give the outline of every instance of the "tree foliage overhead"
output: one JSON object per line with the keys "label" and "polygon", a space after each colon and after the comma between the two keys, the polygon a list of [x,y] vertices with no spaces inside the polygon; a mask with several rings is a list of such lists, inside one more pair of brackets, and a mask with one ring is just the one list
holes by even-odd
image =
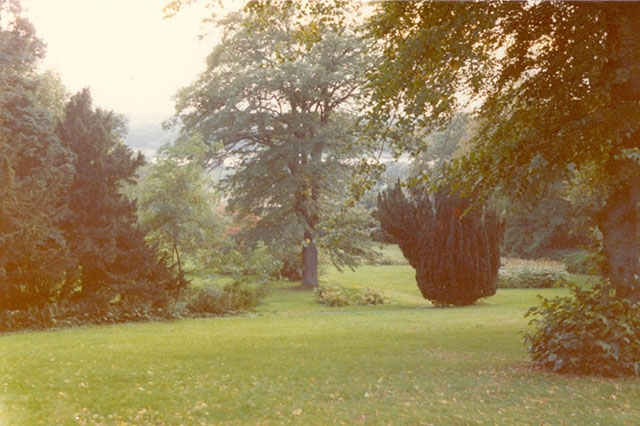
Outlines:
{"label": "tree foliage overhead", "polygon": [[511,195],[519,197],[541,192],[545,185],[561,179],[579,179],[598,195],[586,209],[602,232],[607,264],[606,272],[619,296],[640,300],[639,276],[638,208],[640,192],[640,5],[632,2],[386,2],[378,5],[368,24],[371,35],[380,41],[384,58],[370,76],[376,89],[375,112],[385,118],[399,103],[405,115],[402,124],[440,125],[448,120],[457,107],[469,100],[478,102],[477,117],[479,126],[470,152],[456,161],[446,180],[475,193],[489,193],[498,188]]}
{"label": "tree foliage overhead", "polygon": [[[352,169],[349,161],[359,154],[354,144],[354,113],[366,70],[370,64],[364,42],[343,23],[345,9],[335,10],[317,5],[296,2],[272,3],[264,2],[224,18],[219,22],[224,32],[223,40],[209,56],[207,69],[196,83],[179,92],[177,107],[185,133],[198,133],[212,149],[211,160],[231,159],[235,173],[224,181],[230,193],[229,209],[242,218],[250,218],[254,223],[252,233],[267,243],[278,240],[303,251],[304,285],[317,285],[317,245],[325,244],[337,265],[354,265],[367,250],[361,247],[366,236],[361,222],[352,213],[341,208],[348,193]],[[348,227],[331,226],[342,221],[350,222]]]}

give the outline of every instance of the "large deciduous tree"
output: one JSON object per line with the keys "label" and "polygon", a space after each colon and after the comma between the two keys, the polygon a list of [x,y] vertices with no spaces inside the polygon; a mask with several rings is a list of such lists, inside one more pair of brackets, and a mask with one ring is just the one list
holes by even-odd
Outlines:
{"label": "large deciduous tree", "polygon": [[558,178],[583,182],[595,196],[586,211],[602,232],[606,261],[606,274],[618,297],[640,301],[640,256],[638,203],[640,195],[640,4],[633,2],[387,2],[379,4],[367,24],[372,35],[382,43],[383,59],[371,76],[376,90],[376,112],[383,117],[400,104],[405,115],[404,125],[414,123],[442,125],[462,102],[478,101],[478,131],[474,139],[474,149],[457,160],[448,179],[473,192],[487,193],[499,188],[512,196],[540,193],[546,184],[556,182]]}
{"label": "large deciduous tree", "polygon": [[336,264],[352,266],[368,251],[364,243],[367,236],[359,216],[342,208],[348,195],[353,166],[350,162],[357,154],[354,142],[354,112],[369,61],[364,42],[345,25],[345,10],[332,10],[320,4],[295,2],[265,3],[244,10],[219,21],[225,36],[209,57],[207,69],[196,83],[179,92],[177,108],[185,133],[199,133],[211,147],[222,146],[212,157],[218,160],[229,158],[235,161],[235,172],[224,181],[230,192],[229,207],[237,216],[251,218],[253,234],[268,244],[280,242],[301,248],[303,269],[302,286],[317,286],[318,245],[324,245]]}

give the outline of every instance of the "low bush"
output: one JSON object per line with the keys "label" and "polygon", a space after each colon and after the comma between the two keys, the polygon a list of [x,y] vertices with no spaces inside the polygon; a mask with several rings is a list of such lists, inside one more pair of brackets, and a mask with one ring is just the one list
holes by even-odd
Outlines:
{"label": "low bush", "polygon": [[530,309],[526,315],[534,317],[529,323],[537,328],[533,334],[526,333],[524,338],[534,364],[545,369],[561,373],[584,374],[607,376],[640,376],[640,303],[632,304],[628,299],[616,300],[614,291],[600,284],[591,289],[583,290],[575,284],[571,284],[572,297],[565,297],[550,299],[540,297],[541,305]]}
{"label": "low bush", "polygon": [[346,306],[352,304],[350,300],[350,296],[345,289],[336,285],[322,284],[314,289],[314,293],[316,300],[318,303],[334,307]]}
{"label": "low bush", "polygon": [[50,328],[59,328],[89,324],[107,324],[168,319],[181,317],[180,313],[176,308],[176,299],[167,300],[165,304],[160,306],[148,300],[132,297],[109,299],[97,296],[90,298],[70,301],[64,300],[50,303],[40,307],[31,307],[25,310],[6,310],[0,311],[0,331],[7,332],[22,330],[38,330]]}
{"label": "low bush", "polygon": [[364,290],[359,291],[346,289],[340,286],[333,284],[323,284],[314,289],[314,295],[318,303],[334,307],[353,305],[376,305],[389,303],[389,299],[381,290],[367,286]]}
{"label": "low bush", "polygon": [[229,312],[244,311],[257,307],[262,300],[269,295],[271,288],[269,284],[252,285],[247,283],[235,282],[235,283],[225,286],[223,290],[223,295],[225,295],[229,308]]}
{"label": "low bush", "polygon": [[386,304],[390,302],[388,297],[379,289],[370,287],[366,287],[365,289],[357,293],[355,296],[358,299],[356,304],[361,305],[373,305]]}
{"label": "low bush", "polygon": [[502,259],[502,265],[499,271],[498,278],[498,288],[549,288],[564,283],[567,271],[562,263],[546,260],[542,260]]}
{"label": "low bush", "polygon": [[188,313],[194,315],[210,314],[213,315],[222,315],[247,311],[257,306],[269,294],[269,287],[265,285],[258,285],[252,286],[246,283],[235,282],[226,286],[222,289],[211,287],[207,287],[193,290],[187,295],[185,307]]}
{"label": "low bush", "polygon": [[185,307],[188,312],[194,314],[204,314],[221,315],[226,313],[226,304],[224,301],[222,290],[215,287],[205,287],[190,291],[186,297],[186,302]]}

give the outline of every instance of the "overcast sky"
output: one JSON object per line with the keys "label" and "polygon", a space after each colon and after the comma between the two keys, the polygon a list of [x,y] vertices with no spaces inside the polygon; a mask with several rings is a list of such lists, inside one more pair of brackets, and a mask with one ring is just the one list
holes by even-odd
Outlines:
{"label": "overcast sky", "polygon": [[[166,0],[21,0],[24,14],[34,24],[38,36],[47,43],[47,54],[41,68],[57,71],[72,94],[85,87],[90,87],[96,106],[128,115],[136,121],[149,116],[169,116],[174,112],[172,97],[179,89],[191,83],[205,67],[205,59],[218,38],[215,34],[204,41],[198,41],[198,35],[214,30],[211,26],[205,27],[200,22],[208,13],[202,6],[191,6],[175,17],[163,20],[162,8],[170,1]],[[240,0],[226,0],[224,4],[225,10],[236,9],[245,3]]]}

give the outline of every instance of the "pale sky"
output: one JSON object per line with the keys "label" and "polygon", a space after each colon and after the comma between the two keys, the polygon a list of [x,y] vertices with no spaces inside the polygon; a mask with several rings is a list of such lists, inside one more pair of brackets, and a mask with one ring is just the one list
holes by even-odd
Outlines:
{"label": "pale sky", "polygon": [[[21,0],[24,15],[34,24],[37,34],[47,45],[46,56],[41,68],[52,70],[59,73],[66,87],[72,94],[85,87],[90,87],[96,106],[130,116],[134,120],[140,120],[147,116],[170,116],[174,112],[172,96],[181,88],[193,82],[205,68],[205,59],[219,38],[215,33],[203,41],[198,40],[198,35],[214,31],[211,25],[203,26],[200,21],[209,14],[203,6],[194,6],[187,8],[173,18],[163,19],[162,9],[170,0]],[[239,8],[245,3],[241,0],[226,0],[224,4],[225,9],[218,9],[218,13]]]}

